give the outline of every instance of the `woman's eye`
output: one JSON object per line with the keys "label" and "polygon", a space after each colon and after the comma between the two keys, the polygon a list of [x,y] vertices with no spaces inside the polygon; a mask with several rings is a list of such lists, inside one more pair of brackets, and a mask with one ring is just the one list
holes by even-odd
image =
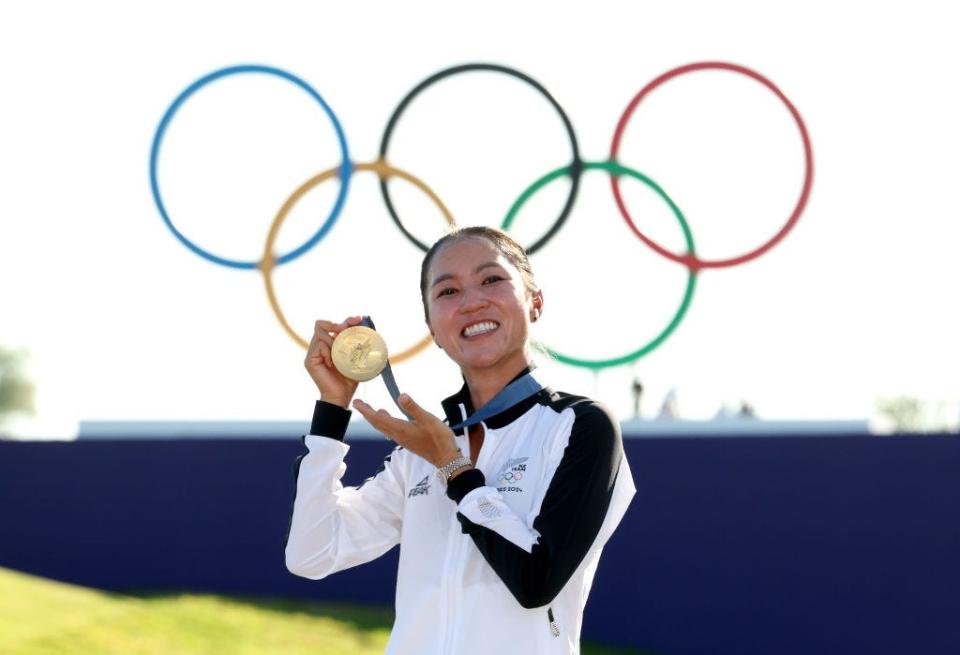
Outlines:
{"label": "woman's eye", "polygon": [[452,295],[456,290],[452,288],[443,288],[437,295],[437,297],[440,297],[448,295]]}
{"label": "woman's eye", "polygon": [[485,284],[494,282],[499,281],[504,279],[502,276],[498,275],[490,275],[483,280]]}

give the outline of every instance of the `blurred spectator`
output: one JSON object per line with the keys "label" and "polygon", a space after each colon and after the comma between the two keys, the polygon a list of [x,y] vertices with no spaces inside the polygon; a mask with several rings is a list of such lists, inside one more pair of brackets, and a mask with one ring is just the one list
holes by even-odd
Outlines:
{"label": "blurred spectator", "polygon": [[678,406],[677,393],[675,388],[671,388],[666,395],[661,406],[657,419],[674,419],[679,418],[679,411]]}
{"label": "blurred spectator", "polygon": [[643,390],[643,386],[639,379],[635,378],[632,384],[633,400],[633,415],[634,419],[640,418],[640,403]]}

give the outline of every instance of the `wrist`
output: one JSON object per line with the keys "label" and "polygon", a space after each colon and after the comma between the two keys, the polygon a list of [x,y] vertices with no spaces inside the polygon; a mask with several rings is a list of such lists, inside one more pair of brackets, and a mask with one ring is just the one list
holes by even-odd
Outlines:
{"label": "wrist", "polygon": [[447,465],[459,457],[463,456],[462,450],[454,447],[433,459],[432,464],[437,468]]}
{"label": "wrist", "polygon": [[475,467],[471,464],[467,464],[451,473],[447,481],[450,482],[461,474],[473,469]]}
{"label": "wrist", "polygon": [[320,393],[320,400],[327,403],[341,407],[341,408],[349,410],[349,399],[345,399],[340,396],[333,396]]}
{"label": "wrist", "polygon": [[454,478],[457,474],[473,467],[471,460],[463,455],[458,448],[453,455],[441,464],[437,466],[437,476],[442,482],[447,483]]}

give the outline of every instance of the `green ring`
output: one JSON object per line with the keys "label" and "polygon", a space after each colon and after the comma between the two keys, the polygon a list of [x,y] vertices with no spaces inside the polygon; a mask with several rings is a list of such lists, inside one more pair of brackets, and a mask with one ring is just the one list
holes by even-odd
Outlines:
{"label": "green ring", "polygon": [[[561,353],[541,343],[551,357],[565,364],[593,369],[601,369],[631,363],[651,352],[663,343],[677,327],[685,315],[692,299],[696,281],[696,271],[688,266],[688,278],[685,292],[679,308],[666,328],[650,342],[637,350],[622,356],[603,360],[590,360],[575,358]],[[644,183],[658,194],[670,207],[680,224],[689,254],[696,255],[692,233],[682,212],[661,187],[648,177],[615,161],[603,161],[601,162],[581,162],[582,170],[604,170],[613,175],[627,175]],[[501,225],[501,229],[508,230],[520,208],[526,203],[533,194],[551,182],[562,176],[571,174],[571,165],[557,169],[543,176],[524,191],[509,210]]]}

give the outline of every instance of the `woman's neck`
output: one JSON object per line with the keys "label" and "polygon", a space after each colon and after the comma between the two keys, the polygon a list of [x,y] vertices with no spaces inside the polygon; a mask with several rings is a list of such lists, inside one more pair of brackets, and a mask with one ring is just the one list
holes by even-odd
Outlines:
{"label": "woman's neck", "polygon": [[511,363],[490,368],[463,372],[464,378],[470,393],[471,401],[475,411],[487,403],[525,368],[532,365],[526,354],[523,358]]}

